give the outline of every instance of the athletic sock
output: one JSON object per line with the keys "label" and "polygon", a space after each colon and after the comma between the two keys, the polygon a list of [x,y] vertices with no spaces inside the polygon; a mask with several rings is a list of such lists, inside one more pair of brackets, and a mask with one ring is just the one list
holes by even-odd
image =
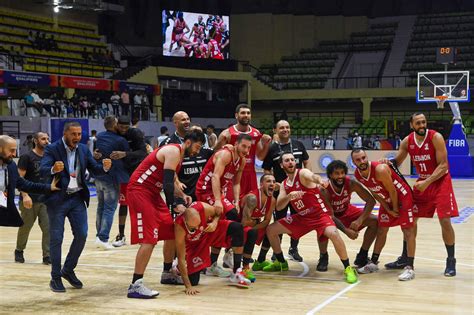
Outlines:
{"label": "athletic sock", "polygon": [[290,244],[291,248],[297,250],[298,244],[299,244],[299,240],[297,239],[295,239],[291,238],[290,240]]}
{"label": "athletic sock", "polygon": [[132,283],[136,283],[134,282],[136,281],[143,278],[143,274],[138,274],[134,273],[133,276]]}
{"label": "athletic sock", "polygon": [[404,258],[406,258],[408,254],[407,253],[407,243],[404,239],[403,243],[403,247],[402,256]]}
{"label": "athletic sock", "polygon": [[212,253],[212,251],[210,256],[211,262],[212,265],[214,263],[217,262],[219,255],[219,253]]}
{"label": "athletic sock", "polygon": [[124,235],[125,225],[123,224],[119,224],[119,235],[123,237],[125,234]]}
{"label": "athletic sock", "polygon": [[414,257],[407,257],[407,265],[411,267],[413,270],[414,266]]}
{"label": "athletic sock", "polygon": [[251,260],[251,258],[243,257],[242,259],[242,263],[244,267],[249,265]]}
{"label": "athletic sock", "polygon": [[265,261],[267,253],[268,253],[269,249],[266,249],[262,248],[261,247],[260,252],[257,259],[258,262],[261,263]]}
{"label": "athletic sock", "polygon": [[237,270],[241,267],[242,259],[242,254],[238,254],[234,252],[233,257],[234,260],[233,264],[234,264],[233,268],[233,272],[236,273]]}
{"label": "athletic sock", "polygon": [[320,258],[323,258],[328,256],[328,252],[324,253],[320,253]]}
{"label": "athletic sock", "polygon": [[278,261],[282,263],[285,262],[285,259],[282,252],[278,253],[275,253],[275,255]]}
{"label": "athletic sock", "polygon": [[364,257],[368,257],[368,250],[366,250],[362,248],[360,248],[360,250],[358,254],[359,255]]}
{"label": "athletic sock", "polygon": [[372,253],[371,261],[375,264],[377,264],[379,259],[380,254]]}
{"label": "athletic sock", "polygon": [[164,272],[169,272],[172,267],[172,263],[168,263],[164,262],[163,264],[163,268]]}
{"label": "athletic sock", "polygon": [[341,262],[343,263],[345,269],[346,268],[350,266],[350,264],[349,259],[342,260],[341,258]]}
{"label": "athletic sock", "polygon": [[451,245],[446,245],[445,243],[446,251],[447,249],[448,258],[454,258],[455,256],[455,244]]}

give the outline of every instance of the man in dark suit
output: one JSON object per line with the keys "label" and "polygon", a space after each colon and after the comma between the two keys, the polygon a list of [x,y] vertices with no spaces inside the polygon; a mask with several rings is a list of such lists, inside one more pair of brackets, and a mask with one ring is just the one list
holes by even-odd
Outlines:
{"label": "man in dark suit", "polygon": [[[73,121],[65,124],[62,138],[46,147],[45,153],[41,162],[40,171],[42,176],[58,177],[61,191],[50,195],[45,202],[48,208],[48,212],[50,231],[50,255],[52,267],[50,287],[53,292],[65,292],[61,277],[65,278],[74,288],[82,288],[83,284],[76,276],[74,271],[81,253],[85,245],[88,229],[87,212],[90,196],[85,177],[86,168],[95,176],[102,175],[111,168],[111,159],[104,159],[100,165],[94,160],[86,145],[80,143],[82,132],[81,125],[77,122]],[[64,224],[66,216],[69,220],[74,237],[62,270],[61,267],[61,249],[64,231]]]}
{"label": "man in dark suit", "polygon": [[33,183],[19,176],[17,166],[13,159],[16,155],[17,149],[17,143],[15,139],[5,135],[1,135],[0,138],[0,226],[4,226],[19,227],[23,225],[23,221],[18,211],[14,202],[15,192],[15,188],[23,192],[46,194],[59,188],[56,188],[57,181],[55,181],[51,184]]}

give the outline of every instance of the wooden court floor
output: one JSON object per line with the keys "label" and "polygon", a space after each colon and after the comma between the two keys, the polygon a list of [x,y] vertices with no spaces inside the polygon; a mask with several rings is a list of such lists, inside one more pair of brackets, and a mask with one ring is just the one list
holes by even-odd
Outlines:
{"label": "wooden court floor", "polygon": [[[157,246],[145,277],[145,282],[149,287],[160,291],[160,296],[153,300],[136,300],[126,298],[127,289],[132,277],[136,246],[127,246],[111,251],[105,251],[94,248],[96,199],[94,198],[89,209],[89,233],[88,242],[75,272],[84,283],[84,288],[80,290],[74,289],[65,283],[68,292],[60,294],[51,292],[48,286],[50,275],[50,267],[41,264],[41,233],[37,225],[33,228],[25,254],[26,264],[14,263],[13,254],[16,241],[16,228],[0,228],[0,314],[18,313],[54,314],[63,313],[88,314],[148,313],[153,314],[225,314],[232,313],[263,314],[271,313],[294,314],[378,314],[382,313],[427,314],[473,314],[474,280],[473,230],[474,218],[466,218],[464,222],[455,224],[456,237],[457,277],[447,278],[443,276],[446,254],[437,219],[423,219],[419,223],[415,263],[416,279],[409,282],[398,282],[397,277],[399,271],[388,271],[383,269],[383,264],[396,258],[401,250],[401,231],[394,227],[389,233],[387,244],[380,258],[381,270],[376,274],[361,275],[358,283],[350,285],[342,281],[342,266],[331,245],[329,271],[324,273],[316,272],[315,268],[319,254],[314,234],[308,234],[300,241],[300,251],[305,263],[290,262],[290,271],[283,274],[257,274],[257,282],[248,290],[228,286],[227,280],[203,276],[199,288],[201,293],[196,296],[186,296],[183,292],[183,287],[160,285],[162,266],[161,243]],[[455,193],[460,209],[474,206],[474,180],[454,180]],[[352,263],[361,244],[361,234],[355,242],[344,237]],[[72,236],[67,223],[63,253],[68,249]],[[287,252],[289,240],[286,236],[283,243],[284,252]],[[117,229],[115,222],[111,236],[115,236]],[[255,247],[254,258],[260,249]]]}

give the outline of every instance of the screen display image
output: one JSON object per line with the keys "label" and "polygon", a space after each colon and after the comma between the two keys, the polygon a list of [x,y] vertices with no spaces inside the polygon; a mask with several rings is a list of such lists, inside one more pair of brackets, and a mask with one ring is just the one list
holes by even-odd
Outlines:
{"label": "screen display image", "polygon": [[222,60],[230,58],[230,37],[229,16],[215,15],[210,14],[163,10],[162,15],[163,55],[177,57],[211,59]]}

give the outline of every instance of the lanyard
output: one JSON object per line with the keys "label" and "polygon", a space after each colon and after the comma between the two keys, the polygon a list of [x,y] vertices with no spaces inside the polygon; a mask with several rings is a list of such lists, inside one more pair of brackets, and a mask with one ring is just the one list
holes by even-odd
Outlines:
{"label": "lanyard", "polygon": [[[292,141],[291,138],[289,141],[290,149],[289,153],[293,154],[293,150]],[[278,144],[280,150],[278,151],[280,151],[279,154],[280,154],[284,152],[282,148],[282,146],[279,142],[275,142]],[[286,145],[285,143],[284,145]]]}
{"label": "lanyard", "polygon": [[8,191],[7,185],[8,183],[8,170],[6,167],[4,170],[4,185],[5,185],[4,187],[5,191]]}
{"label": "lanyard", "polygon": [[181,145],[183,143],[183,139],[175,132],[175,136],[176,136],[180,143]]}

